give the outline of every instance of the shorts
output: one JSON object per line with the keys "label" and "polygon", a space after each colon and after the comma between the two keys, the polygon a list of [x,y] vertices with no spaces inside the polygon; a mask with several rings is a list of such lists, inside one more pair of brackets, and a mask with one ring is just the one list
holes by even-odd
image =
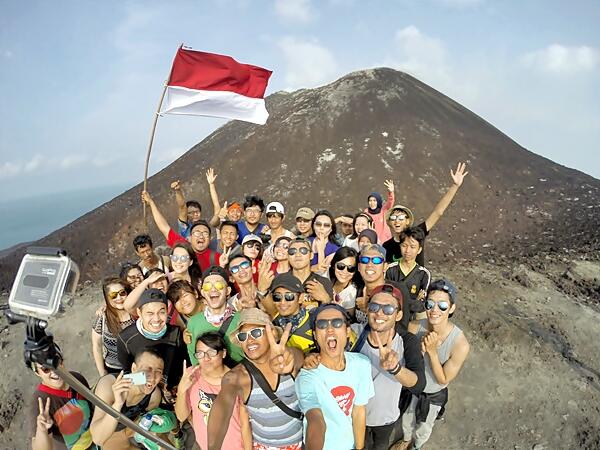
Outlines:
{"label": "shorts", "polygon": [[302,442],[286,446],[278,447],[280,446],[269,446],[255,442],[253,442],[253,450],[302,450]]}

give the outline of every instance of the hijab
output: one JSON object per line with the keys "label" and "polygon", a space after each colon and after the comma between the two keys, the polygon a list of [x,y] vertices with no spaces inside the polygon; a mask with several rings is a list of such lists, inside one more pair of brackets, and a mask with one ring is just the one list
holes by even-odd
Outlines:
{"label": "hijab", "polygon": [[371,192],[373,193],[369,194],[368,199],[372,197],[376,199],[377,203],[377,207],[374,209],[370,209],[372,208],[368,207],[368,212],[371,214],[380,214],[383,203],[382,195],[377,192]]}

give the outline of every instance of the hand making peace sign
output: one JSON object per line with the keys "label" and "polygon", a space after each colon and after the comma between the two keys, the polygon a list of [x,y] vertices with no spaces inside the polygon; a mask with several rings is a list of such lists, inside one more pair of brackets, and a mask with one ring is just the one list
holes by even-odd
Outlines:
{"label": "hand making peace sign", "polygon": [[270,358],[269,363],[272,371],[279,374],[287,374],[292,372],[294,368],[294,357],[290,347],[286,346],[291,330],[292,324],[288,323],[286,326],[282,335],[278,342],[275,341],[274,330],[271,325],[267,325],[266,332],[270,347]]}
{"label": "hand making peace sign", "polygon": [[53,426],[54,422],[49,412],[50,404],[50,397],[46,398],[45,407],[42,399],[38,397],[38,401],[39,413],[36,420],[37,425],[38,429],[39,429],[47,433],[49,429]]}
{"label": "hand making peace sign", "polygon": [[374,333],[379,350],[380,360],[380,365],[384,370],[389,371],[393,370],[397,368],[399,363],[399,358],[397,353],[391,348],[394,335],[393,329],[388,332],[388,337],[385,347],[382,343],[378,333]]}

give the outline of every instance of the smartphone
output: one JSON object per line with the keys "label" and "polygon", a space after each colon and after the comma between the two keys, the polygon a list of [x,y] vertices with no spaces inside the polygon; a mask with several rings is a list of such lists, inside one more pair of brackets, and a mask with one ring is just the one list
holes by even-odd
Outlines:
{"label": "smartphone", "polygon": [[145,372],[136,372],[134,373],[126,374],[122,377],[125,379],[131,379],[133,385],[142,385],[146,383],[146,376]]}

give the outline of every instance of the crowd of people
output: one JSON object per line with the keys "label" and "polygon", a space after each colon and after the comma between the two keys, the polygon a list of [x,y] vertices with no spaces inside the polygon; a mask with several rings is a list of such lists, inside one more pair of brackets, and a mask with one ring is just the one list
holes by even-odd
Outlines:
{"label": "crowd of people", "polygon": [[[396,203],[394,182],[386,180],[387,199],[377,192],[369,193],[364,211],[336,216],[327,209],[298,208],[291,229],[286,228],[286,208],[279,200],[266,203],[257,195],[247,195],[242,203],[230,201],[221,204],[216,187],[217,174],[210,168],[206,174],[214,213],[206,219],[200,202],[185,199],[181,182],[171,184],[178,207],[177,225],[173,228],[147,190],[141,196],[171,251],[159,254],[148,234],[133,237],[133,250],[139,260],[115,269],[115,276],[102,280],[103,303],[91,320],[91,354],[99,377],[93,386],[96,395],[124,415],[178,448],[266,450],[277,449],[421,449],[430,437],[436,420],[443,416],[448,397],[448,385],[457,376],[470,351],[466,337],[451,318],[457,312],[458,296],[456,287],[444,277],[432,277],[423,254],[426,239],[448,207],[468,173],[461,162],[451,174],[451,185],[424,222],[416,223],[412,209]],[[40,379],[30,410],[33,449],[158,449],[155,443],[125,426],[73,390],[54,370],[33,363],[31,368]],[[88,385],[80,373],[72,374]]]}

